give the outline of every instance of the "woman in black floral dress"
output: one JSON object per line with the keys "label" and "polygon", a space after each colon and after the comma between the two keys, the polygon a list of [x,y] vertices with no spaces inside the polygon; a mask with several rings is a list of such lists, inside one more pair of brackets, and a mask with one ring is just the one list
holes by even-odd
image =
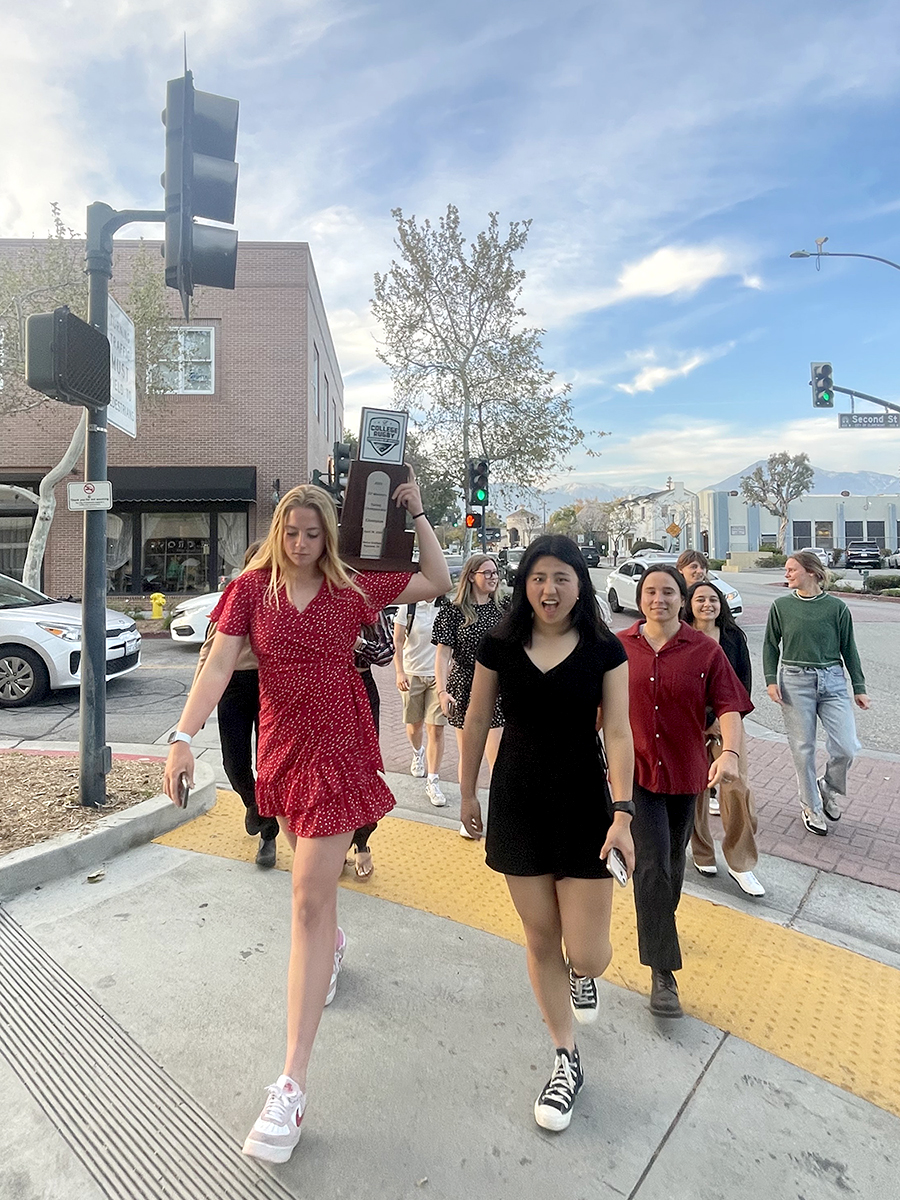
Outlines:
{"label": "woman in black floral dress", "polygon": [[[460,760],[462,752],[462,732],[474,677],[476,653],[483,638],[501,619],[502,613],[496,599],[499,583],[499,571],[495,558],[482,554],[474,554],[465,562],[453,603],[441,606],[433,628],[432,641],[437,647],[435,673],[442,711],[456,731]],[[492,770],[498,752],[504,722],[499,699],[495,706],[485,748],[485,755]],[[466,838],[472,836],[462,825],[459,832]]]}

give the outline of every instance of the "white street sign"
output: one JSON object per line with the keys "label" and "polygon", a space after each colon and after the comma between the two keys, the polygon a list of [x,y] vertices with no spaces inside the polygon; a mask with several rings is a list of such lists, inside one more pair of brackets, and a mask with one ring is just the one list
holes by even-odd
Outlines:
{"label": "white street sign", "polygon": [[86,481],[84,482],[67,484],[68,504],[68,510],[73,511],[100,510],[112,508],[112,490],[110,481]]}
{"label": "white street sign", "polygon": [[136,435],[135,337],[134,323],[110,295],[108,313],[108,337],[110,345],[111,397],[108,412],[108,422],[134,439]]}

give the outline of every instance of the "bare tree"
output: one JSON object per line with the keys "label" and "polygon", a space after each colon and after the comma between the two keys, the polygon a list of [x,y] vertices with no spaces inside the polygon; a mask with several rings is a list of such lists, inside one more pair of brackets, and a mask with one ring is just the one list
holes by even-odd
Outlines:
{"label": "bare tree", "polygon": [[804,453],[793,456],[781,452],[770,454],[765,467],[758,465],[753,472],[741,478],[741,491],[746,503],[760,505],[773,515],[779,518],[779,548],[783,554],[785,548],[789,503],[813,490],[814,469],[810,466],[808,456]]}
{"label": "bare tree", "polygon": [[492,464],[492,486],[536,487],[562,466],[565,455],[585,436],[574,422],[568,384],[560,385],[541,361],[541,329],[526,327],[519,301],[524,275],[514,262],[526,242],[531,221],[512,222],[503,237],[496,212],[489,215],[489,227],[468,244],[461,231],[458,208],[450,204],[436,227],[426,219],[421,225],[395,208],[400,256],[385,274],[375,274],[373,310],[385,333],[379,357],[391,368],[396,405],[409,409],[421,432],[422,445],[442,472],[464,484],[465,461],[472,457],[485,456]]}

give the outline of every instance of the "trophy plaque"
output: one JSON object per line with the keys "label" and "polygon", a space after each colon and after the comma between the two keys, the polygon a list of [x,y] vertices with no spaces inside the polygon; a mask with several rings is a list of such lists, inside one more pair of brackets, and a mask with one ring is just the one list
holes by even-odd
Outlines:
{"label": "trophy plaque", "polygon": [[357,570],[382,571],[418,571],[418,564],[412,560],[415,534],[406,528],[407,509],[397,506],[391,498],[396,487],[409,480],[409,469],[404,460],[408,413],[364,408],[359,439],[359,457],[351,462],[345,493],[340,527],[339,552],[342,560]]}

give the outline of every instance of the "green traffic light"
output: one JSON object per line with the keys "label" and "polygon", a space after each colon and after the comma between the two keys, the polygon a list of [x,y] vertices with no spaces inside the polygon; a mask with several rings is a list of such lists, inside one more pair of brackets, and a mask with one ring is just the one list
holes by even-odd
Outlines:
{"label": "green traffic light", "polygon": [[825,391],[821,393],[822,401],[829,403],[833,400],[833,396],[831,392]]}
{"label": "green traffic light", "polygon": [[475,498],[478,503],[483,504],[486,500],[487,492],[482,488],[480,488],[475,491]]}

